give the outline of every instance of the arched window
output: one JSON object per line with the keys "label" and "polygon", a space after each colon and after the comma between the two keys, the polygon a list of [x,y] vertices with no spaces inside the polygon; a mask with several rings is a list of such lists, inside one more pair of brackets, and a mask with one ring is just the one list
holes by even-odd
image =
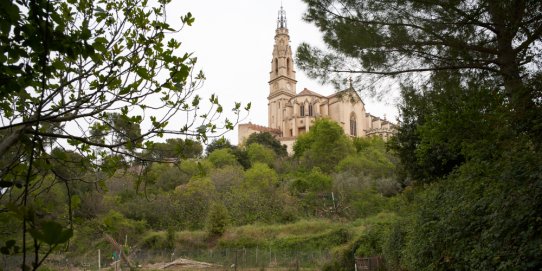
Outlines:
{"label": "arched window", "polygon": [[355,136],[357,136],[357,125],[355,112],[354,114],[353,111],[350,117],[350,135]]}
{"label": "arched window", "polygon": [[287,58],[287,74],[291,73],[290,72],[290,60],[291,59]]}
{"label": "arched window", "polygon": [[305,116],[305,105],[303,104],[301,104],[299,105],[300,109],[300,116]]}
{"label": "arched window", "polygon": [[279,59],[275,58],[275,66],[274,64],[275,69],[275,73],[278,74],[278,60]]}
{"label": "arched window", "polygon": [[308,105],[309,116],[313,116],[313,105],[311,104]]}

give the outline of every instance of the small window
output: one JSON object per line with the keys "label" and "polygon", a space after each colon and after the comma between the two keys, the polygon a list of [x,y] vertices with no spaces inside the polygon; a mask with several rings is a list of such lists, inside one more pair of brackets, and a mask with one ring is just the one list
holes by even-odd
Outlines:
{"label": "small window", "polygon": [[300,107],[300,116],[305,116],[304,104],[301,104]]}
{"label": "small window", "polygon": [[274,64],[275,68],[275,73],[278,74],[278,59],[275,58],[275,66]]}
{"label": "small window", "polygon": [[309,113],[308,111],[309,115],[309,116],[313,116],[313,105],[311,104],[310,103],[308,107]]}

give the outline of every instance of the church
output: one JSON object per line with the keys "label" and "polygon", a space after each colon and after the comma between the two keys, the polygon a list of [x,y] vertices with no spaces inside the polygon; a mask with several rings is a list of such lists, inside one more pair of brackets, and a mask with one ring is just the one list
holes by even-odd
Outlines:
{"label": "church", "polygon": [[322,95],[306,88],[298,93],[296,75],[285,12],[282,6],[279,12],[272,55],[269,85],[268,108],[268,125],[264,126],[250,123],[238,124],[238,141],[241,145],[251,133],[268,132],[274,135],[282,144],[286,145],[289,154],[293,154],[293,144],[298,136],[309,131],[312,124],[317,118],[328,118],[337,122],[344,130],[345,134],[354,137],[362,137],[377,136],[386,140],[395,133],[395,125],[385,119],[374,116],[366,112],[365,105],[357,92],[353,89],[352,85],[348,88],[328,96]]}

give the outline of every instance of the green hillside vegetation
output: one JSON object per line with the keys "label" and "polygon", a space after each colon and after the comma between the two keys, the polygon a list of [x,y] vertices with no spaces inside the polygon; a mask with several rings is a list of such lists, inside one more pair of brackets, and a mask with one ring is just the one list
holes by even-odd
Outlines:
{"label": "green hillside vegetation", "polygon": [[[314,128],[303,138],[310,138],[308,143],[299,140],[305,147],[304,154],[293,157],[284,156],[283,148],[270,148],[278,143],[275,139],[271,144],[268,136],[254,135],[249,138],[253,143],[241,147],[233,146],[222,139],[209,145],[212,151],[202,158],[198,152],[170,152],[162,149],[159,154],[165,158],[190,155],[176,164],[151,163],[146,165],[135,164],[119,170],[100,187],[82,182],[71,183],[71,198],[78,202],[72,206],[74,235],[65,256],[77,259],[95,254],[98,248],[109,255],[114,250],[104,238],[106,233],[122,244],[127,240],[126,252],[145,251],[172,251],[259,250],[275,253],[314,252],[322,253],[321,260],[312,266],[317,269],[329,259],[330,253],[358,239],[372,219],[379,220],[381,215],[389,216],[395,212],[399,205],[396,194],[402,189],[394,174],[395,159],[386,152],[385,143],[377,138],[352,140],[344,135],[336,123],[323,119],[314,123]],[[57,185],[46,195],[41,204],[49,214],[58,217],[66,216],[68,212],[60,202],[66,200],[66,191]],[[334,157],[343,157],[332,162],[320,160],[319,155],[333,150]],[[12,221],[2,225],[4,232],[16,232],[17,228]],[[324,140],[331,140],[328,145],[340,147],[322,149]],[[244,168],[238,160],[247,157],[248,168]],[[326,135],[329,129],[336,131],[332,139]],[[82,177],[90,178],[97,173],[88,172]],[[0,216],[7,222],[8,212]],[[3,235],[6,242],[9,235]],[[338,152],[346,151],[347,156]]]}
{"label": "green hillside vegetation", "polygon": [[205,99],[197,94],[206,76],[195,68],[198,59],[172,36],[196,21],[189,12],[171,26],[165,10],[170,0],[152,1],[21,1],[9,0],[0,2],[0,270],[96,270],[99,254],[103,268],[117,270],[111,264],[118,261],[126,269],[158,270],[166,263],[180,258],[215,264],[214,269],[355,271],[355,260],[378,259],[380,270],[436,271],[459,270],[542,270],[542,33],[542,0],[382,1],[303,0],[307,6],[303,19],[322,31],[325,50],[303,42],[296,51],[295,64],[309,76],[343,89],[345,83],[360,91],[378,90],[380,97],[397,86],[401,94],[396,134],[387,142],[379,138],[353,138],[344,134],[342,125],[325,118],[315,119],[309,131],[297,137],[292,157],[270,133],[254,134],[236,147],[219,135],[233,128],[251,106],[236,103],[232,109],[222,107],[216,94]]}

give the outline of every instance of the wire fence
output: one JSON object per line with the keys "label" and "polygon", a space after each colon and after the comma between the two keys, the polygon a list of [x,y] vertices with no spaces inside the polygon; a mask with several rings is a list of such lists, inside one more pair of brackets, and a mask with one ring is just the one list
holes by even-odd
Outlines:
{"label": "wire fence", "polygon": [[[303,251],[297,250],[281,250],[256,247],[254,248],[231,248],[209,249],[197,249],[183,250],[179,249],[165,250],[137,250],[129,253],[129,258],[135,266],[143,268],[153,266],[157,269],[180,258],[199,262],[212,264],[216,270],[318,270],[331,256],[329,252],[324,250]],[[44,264],[63,270],[96,270],[100,268],[106,270],[115,270],[115,265],[126,268],[126,264],[118,262],[118,252],[112,251],[97,251],[90,251],[84,256],[71,257],[66,254],[52,254]],[[20,265],[21,257],[14,256],[2,257],[2,265],[0,269],[7,270],[14,270]],[[197,266],[189,270],[198,270]]]}
{"label": "wire fence", "polygon": [[329,252],[321,250],[315,251],[283,250],[278,250],[257,247],[255,248],[228,248],[209,250],[178,250],[155,252],[157,251],[139,251],[134,253],[131,257],[135,260],[145,263],[152,263],[153,261],[168,262],[178,258],[184,258],[202,262],[210,263],[226,267],[230,267],[235,266],[239,268],[264,268],[283,267],[295,270],[302,268],[314,268],[322,266],[330,257]]}

